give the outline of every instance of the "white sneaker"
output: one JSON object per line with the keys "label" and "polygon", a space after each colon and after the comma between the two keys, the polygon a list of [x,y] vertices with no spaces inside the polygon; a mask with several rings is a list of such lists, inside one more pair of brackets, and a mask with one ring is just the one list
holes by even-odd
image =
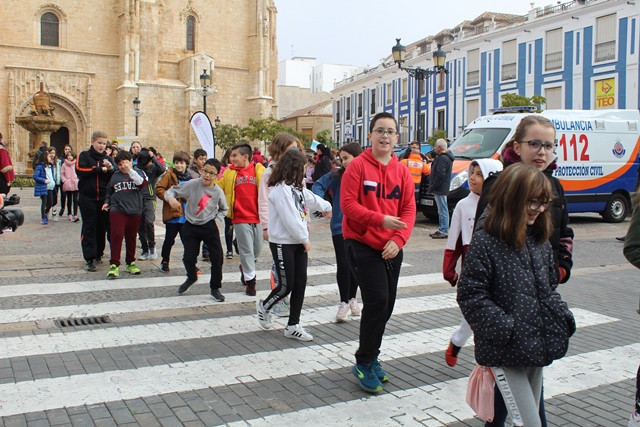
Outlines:
{"label": "white sneaker", "polygon": [[349,301],[349,307],[351,311],[351,316],[355,317],[360,316],[361,312],[361,308],[360,308],[356,299],[357,298],[351,298]]}
{"label": "white sneaker", "polygon": [[149,251],[149,258],[152,259],[157,259],[158,257],[157,252],[155,247],[151,247]]}
{"label": "white sneaker", "polygon": [[58,222],[59,220],[59,216],[54,212],[56,211],[55,209],[53,214],[52,212],[52,219],[54,222]]}
{"label": "white sneaker", "polygon": [[640,414],[634,411],[631,415],[628,426],[631,427],[640,427]]}
{"label": "white sneaker", "polygon": [[147,251],[143,251],[139,257],[138,256],[138,260],[148,260],[149,258],[149,252]]}
{"label": "white sneaker", "polygon": [[284,331],[284,336],[288,338],[296,339],[302,341],[312,341],[314,337],[299,324],[295,325],[287,325]]}
{"label": "white sneaker", "polygon": [[350,305],[345,302],[341,302],[336,316],[336,321],[339,323],[345,322],[348,320],[349,314],[349,306]]}
{"label": "white sneaker", "polygon": [[256,309],[258,320],[259,326],[263,329],[270,329],[272,325],[271,324],[271,316],[268,310],[264,309],[263,300],[256,301]]}
{"label": "white sneaker", "polygon": [[284,299],[283,299],[272,307],[271,313],[279,317],[288,317],[290,313],[289,307],[287,305]]}

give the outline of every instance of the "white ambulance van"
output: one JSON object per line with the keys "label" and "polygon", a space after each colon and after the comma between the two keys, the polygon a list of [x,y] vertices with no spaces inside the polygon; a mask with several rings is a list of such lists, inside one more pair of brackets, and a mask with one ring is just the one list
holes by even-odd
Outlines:
{"label": "white ambulance van", "polygon": [[[640,135],[639,130],[640,114],[638,110],[547,110],[539,114],[549,119],[556,129],[557,147],[556,153],[557,169],[553,172],[563,185],[570,213],[587,212],[598,212],[606,222],[622,222],[630,211],[631,197],[638,183]],[[501,113],[480,117],[470,123],[449,148],[456,158],[452,168],[452,179],[448,199],[451,212],[457,202],[468,195],[467,170],[470,160],[482,158],[498,158],[506,143],[511,139],[520,120],[531,113]],[[422,190],[419,208],[426,216],[437,218],[437,209],[432,195]]]}

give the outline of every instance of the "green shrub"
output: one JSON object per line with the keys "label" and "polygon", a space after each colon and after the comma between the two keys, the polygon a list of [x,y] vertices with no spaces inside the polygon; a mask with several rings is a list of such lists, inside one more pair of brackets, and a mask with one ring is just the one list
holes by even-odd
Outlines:
{"label": "green shrub", "polygon": [[30,176],[24,175],[17,175],[12,183],[12,187],[21,187],[19,188],[28,187],[34,187],[35,183],[34,179]]}

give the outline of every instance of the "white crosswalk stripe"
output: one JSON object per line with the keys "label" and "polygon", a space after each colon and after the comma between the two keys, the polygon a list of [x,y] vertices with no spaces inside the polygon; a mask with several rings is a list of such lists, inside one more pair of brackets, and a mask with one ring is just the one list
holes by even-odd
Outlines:
{"label": "white crosswalk stripe", "polygon": [[[250,387],[263,381],[337,370],[348,376],[357,344],[356,337],[324,343],[300,343],[288,341],[277,350],[265,351],[258,347],[250,353],[153,365],[135,368],[107,370],[93,373],[45,377],[27,381],[3,382],[0,386],[0,417],[61,408],[65,408],[241,384]],[[25,334],[0,338],[0,361],[81,352],[236,336],[240,334],[254,334],[253,341],[269,341],[281,337],[287,319],[275,318],[273,330],[263,331],[258,326],[252,298],[236,292],[229,292],[226,303],[221,305],[200,294],[104,302],[93,304],[34,307],[0,310],[0,325],[20,321],[40,321],[61,318],[122,314],[156,310],[237,304],[237,311],[230,315],[203,319],[166,319],[136,325],[116,324],[88,330],[50,331],[31,335]],[[346,413],[358,413],[357,424],[384,424],[387,419],[405,425],[424,423],[446,424],[471,418],[473,414],[464,401],[467,378],[463,377],[382,394],[373,399],[359,399],[246,420],[238,425],[341,424]],[[576,392],[634,378],[640,356],[640,343],[573,354],[559,360],[545,370],[545,398]],[[460,316],[453,291],[447,290],[421,296],[399,295],[394,310],[394,317],[418,315],[426,319],[448,310],[451,325],[430,328],[428,322],[409,332],[388,331],[384,338],[381,359],[383,363],[443,352]],[[0,287],[0,300],[38,295],[91,294],[116,289],[144,289],[178,285],[182,278],[103,280],[57,284],[16,285]],[[312,334],[335,322],[336,305],[315,305],[302,309],[301,322]],[[307,288],[306,297],[337,295],[334,265],[310,267],[309,274],[319,276],[324,283]],[[573,309],[580,332],[618,322],[616,318],[580,308]],[[402,276],[399,286],[407,291],[442,282],[441,274],[418,274]],[[197,286],[207,286],[208,279],[204,274]],[[259,271],[258,280],[268,278],[268,271]],[[224,276],[232,280],[236,277],[230,273]]]}

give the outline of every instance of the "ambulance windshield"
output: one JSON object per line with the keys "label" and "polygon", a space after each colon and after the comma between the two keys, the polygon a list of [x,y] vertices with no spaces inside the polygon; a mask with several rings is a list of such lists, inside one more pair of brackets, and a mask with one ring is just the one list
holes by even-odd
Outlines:
{"label": "ambulance windshield", "polygon": [[464,130],[462,134],[456,139],[449,149],[456,157],[467,158],[471,159],[488,158],[492,157],[502,144],[509,133],[511,129],[507,128],[472,128]]}

